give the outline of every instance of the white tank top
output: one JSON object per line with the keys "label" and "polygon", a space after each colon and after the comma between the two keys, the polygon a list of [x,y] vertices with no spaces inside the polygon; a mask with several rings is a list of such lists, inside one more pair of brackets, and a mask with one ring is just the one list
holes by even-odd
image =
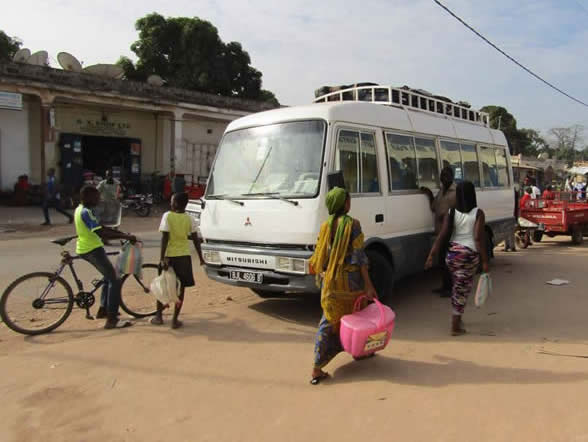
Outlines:
{"label": "white tank top", "polygon": [[468,213],[462,213],[456,210],[455,209],[454,227],[451,242],[454,242],[469,248],[474,251],[477,251],[474,239],[474,233],[476,218],[477,218],[478,208],[476,207]]}

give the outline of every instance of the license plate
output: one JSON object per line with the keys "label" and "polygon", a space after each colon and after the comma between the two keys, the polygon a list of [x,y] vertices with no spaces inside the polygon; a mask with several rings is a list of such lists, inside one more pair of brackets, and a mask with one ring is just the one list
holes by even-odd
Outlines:
{"label": "license plate", "polygon": [[232,280],[252,283],[261,284],[263,283],[263,274],[258,272],[231,271],[230,272],[229,278]]}

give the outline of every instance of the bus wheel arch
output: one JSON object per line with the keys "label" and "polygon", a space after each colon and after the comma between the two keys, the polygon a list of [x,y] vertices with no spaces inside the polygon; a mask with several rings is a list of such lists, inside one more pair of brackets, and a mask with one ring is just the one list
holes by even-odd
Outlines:
{"label": "bus wheel arch", "polygon": [[369,264],[369,273],[379,298],[383,300],[390,297],[393,291],[394,281],[394,267],[392,255],[386,246],[380,243],[372,243],[366,247],[366,255],[368,256]]}

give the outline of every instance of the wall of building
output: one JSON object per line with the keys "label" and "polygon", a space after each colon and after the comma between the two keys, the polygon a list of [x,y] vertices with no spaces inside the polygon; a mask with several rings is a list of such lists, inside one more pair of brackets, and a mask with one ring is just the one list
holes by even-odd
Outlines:
{"label": "wall of building", "polygon": [[162,165],[162,155],[161,151],[163,130],[154,113],[125,110],[102,109],[87,106],[56,103],[55,108],[55,128],[58,133],[71,133],[85,135],[127,138],[140,139],[142,148],[141,155],[141,169],[143,175],[150,174],[155,171],[159,171]]}
{"label": "wall of building", "polygon": [[3,191],[9,191],[13,189],[19,175],[27,174],[31,175],[28,121],[28,111],[29,103],[23,100],[23,110],[12,110],[0,109],[0,189]]}
{"label": "wall of building", "polygon": [[181,158],[176,158],[177,168],[177,172],[190,175],[186,178],[191,179],[195,182],[201,177],[207,176],[223,134],[228,124],[228,121],[222,121],[206,119],[197,119],[194,117],[185,115],[183,119],[182,126],[182,145],[180,151]]}

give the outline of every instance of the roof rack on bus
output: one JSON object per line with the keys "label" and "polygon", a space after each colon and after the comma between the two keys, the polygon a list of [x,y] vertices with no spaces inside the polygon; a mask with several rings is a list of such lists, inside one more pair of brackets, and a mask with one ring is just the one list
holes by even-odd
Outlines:
{"label": "roof rack on bus", "polygon": [[489,128],[489,113],[472,109],[468,103],[462,101],[455,103],[449,99],[444,97],[433,95],[424,90],[377,85],[351,87],[334,91],[319,96],[312,101],[315,103],[345,101],[359,101],[414,109],[432,114],[439,115],[484,126]]}

